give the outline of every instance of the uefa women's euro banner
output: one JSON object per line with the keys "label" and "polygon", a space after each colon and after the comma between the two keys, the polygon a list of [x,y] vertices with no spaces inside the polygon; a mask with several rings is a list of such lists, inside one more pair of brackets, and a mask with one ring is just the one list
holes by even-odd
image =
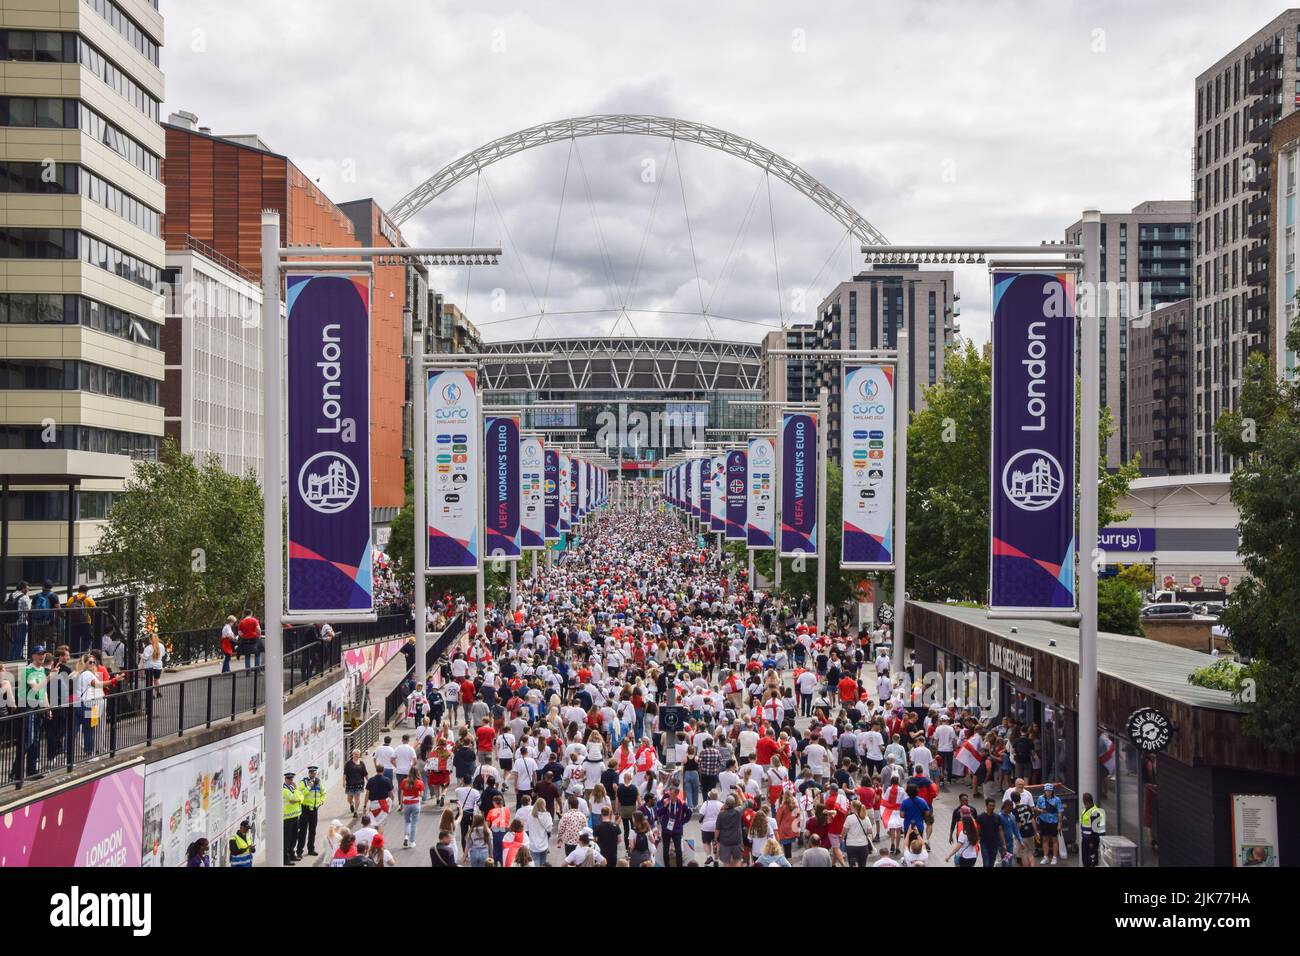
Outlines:
{"label": "uefa women's euro banner", "polygon": [[288,526],[288,573],[287,606],[289,613],[319,613],[322,618],[342,612],[363,613],[373,611],[370,446],[370,355],[369,276],[326,274],[287,276],[287,381],[286,385]]}
{"label": "uefa women's euro banner", "polygon": [[817,415],[785,412],[783,416],[781,452],[782,457],[781,498],[782,503],[780,549],[780,557],[817,557],[817,427]]}
{"label": "uefa women's euro banner", "polygon": [[725,517],[725,540],[730,541],[745,541],[748,498],[748,486],[747,450],[730,450],[725,457],[726,464]]}
{"label": "uefa women's euro banner", "polygon": [[428,369],[426,381],[427,522],[428,572],[435,574],[471,573],[477,571],[479,560],[479,482],[483,469],[480,447],[481,438],[478,414],[477,373],[473,369]]}
{"label": "uefa women's euro banner", "polygon": [[749,441],[747,458],[748,474],[748,501],[746,531],[747,547],[751,550],[769,550],[774,547],[775,489],[775,447],[771,438],[757,437]]}
{"label": "uefa women's euro banner", "polygon": [[485,459],[487,468],[486,497],[487,504],[485,525],[488,557],[506,561],[517,560],[520,556],[520,452],[519,420],[514,417],[489,416],[485,420]]}
{"label": "uefa women's euro banner", "polygon": [[893,539],[895,448],[895,383],[893,367],[878,364],[856,365],[847,364],[843,367],[841,436],[842,474],[842,540],[841,567],[858,569],[887,568],[893,566]]}
{"label": "uefa women's euro banner", "polygon": [[992,361],[993,365],[991,511],[990,609],[1072,611],[1075,607],[1075,470],[1074,466],[1075,376],[1075,292],[1073,275],[1042,272],[994,272],[993,279]]}
{"label": "uefa women's euro banner", "polygon": [[546,537],[545,503],[544,498],[544,445],[542,439],[537,437],[529,437],[520,439],[520,496],[521,504],[520,527],[520,550],[539,550],[543,548]]}
{"label": "uefa women's euro banner", "polygon": [[41,799],[6,810],[0,816],[0,869],[32,867],[138,867],[141,862],[142,813],[145,784],[145,768],[142,762],[109,772]]}

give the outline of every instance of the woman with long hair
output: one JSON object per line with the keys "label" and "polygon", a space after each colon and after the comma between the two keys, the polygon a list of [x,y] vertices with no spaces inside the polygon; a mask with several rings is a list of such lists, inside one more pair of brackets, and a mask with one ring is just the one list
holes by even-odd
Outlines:
{"label": "woman with long hair", "polygon": [[[84,756],[89,757],[95,753],[95,728],[102,716],[101,711],[104,694],[103,690],[105,683],[99,676],[98,668],[91,653],[85,653],[76,663],[72,678],[71,692],[77,704],[77,719],[82,731],[82,736]],[[70,725],[67,738],[70,748],[74,738]]]}
{"label": "woman with long hair", "polygon": [[156,630],[150,630],[148,634],[148,641],[142,649],[139,656],[139,664],[144,673],[147,688],[152,687],[155,699],[162,697],[160,686],[164,660],[167,656],[167,651],[160,639]]}
{"label": "woman with long hair", "polygon": [[210,850],[209,841],[205,838],[200,837],[189,845],[186,852],[186,867],[211,867]]}
{"label": "woman with long hair", "polygon": [[629,849],[629,866],[634,867],[640,867],[648,860],[653,860],[654,852],[652,842],[652,834],[650,824],[646,817],[641,811],[637,810],[632,815],[632,837]]}
{"label": "woman with long hair", "polygon": [[471,867],[480,868],[484,867],[492,852],[493,844],[493,838],[482,813],[476,812],[473,817],[468,830],[466,841]]}
{"label": "woman with long hair", "polygon": [[[586,736],[585,746],[586,750],[585,759],[585,783],[586,787],[585,796],[590,801],[604,767],[607,754],[604,739],[599,730],[593,727]],[[599,821],[599,814],[597,810],[594,817]]]}
{"label": "woman with long hair", "polygon": [[399,789],[404,828],[404,847],[416,848],[419,818],[425,786],[418,767],[413,763],[407,775],[400,783]]}

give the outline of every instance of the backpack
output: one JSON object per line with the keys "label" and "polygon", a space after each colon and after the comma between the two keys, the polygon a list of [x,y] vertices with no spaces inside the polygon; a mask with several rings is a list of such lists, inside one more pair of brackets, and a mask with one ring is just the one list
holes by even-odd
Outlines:
{"label": "backpack", "polygon": [[15,591],[3,602],[3,612],[17,612],[18,608],[18,603],[20,592]]}
{"label": "backpack", "polygon": [[51,622],[53,616],[52,609],[58,600],[52,592],[41,591],[33,598],[33,610],[41,612],[33,615],[35,622],[43,624]]}

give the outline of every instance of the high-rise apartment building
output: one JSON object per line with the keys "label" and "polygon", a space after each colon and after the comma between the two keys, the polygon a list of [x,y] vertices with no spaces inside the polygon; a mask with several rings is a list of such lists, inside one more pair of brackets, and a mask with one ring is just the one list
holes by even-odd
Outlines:
{"label": "high-rise apartment building", "polygon": [[1191,472],[1192,372],[1190,357],[1192,299],[1186,298],[1148,312],[1140,323],[1132,323],[1128,337],[1127,415],[1128,457],[1137,456],[1143,471],[1155,474],[1183,475]]}
{"label": "high-rise apartment building", "polygon": [[8,0],[0,3],[0,259],[0,478],[4,485],[0,508],[0,582],[6,594],[21,578],[35,583],[47,578],[68,589],[89,579],[77,559],[93,550],[107,505],[129,471],[131,457],[156,457],[164,428],[160,391],[165,365],[159,337],[163,314],[158,284],[164,264],[162,163],[166,141],[158,119],[165,90],[158,55],[165,33],[156,0]]}
{"label": "high-rise apartment building", "polygon": [[[913,412],[924,407],[923,389],[943,379],[946,348],[954,342],[960,294],[955,291],[953,273],[949,270],[923,270],[914,265],[877,265],[838,285],[818,307],[816,347],[823,349],[856,350],[896,348],[899,330],[907,330],[909,345],[909,407]],[[812,399],[823,385],[829,392],[829,452],[833,457],[839,454],[841,387],[840,364],[838,360],[819,361]]]}
{"label": "high-rise apartment building", "polygon": [[[812,356],[782,355],[773,353],[782,350],[817,349],[818,333],[816,323],[808,322],[768,332],[763,339],[759,381],[764,400],[796,403],[817,401],[817,360]],[[767,428],[776,428],[779,421],[781,411],[776,408],[765,408],[759,416]]]}
{"label": "high-rise apartment building", "polygon": [[[1086,230],[1082,219],[1065,228],[1065,241],[1084,247],[1085,282],[1094,287],[1088,290],[1100,320],[1101,373],[1100,392],[1104,404],[1111,409],[1116,429],[1104,449],[1108,466],[1115,467],[1133,457],[1129,433],[1129,341],[1132,330],[1146,322],[1145,312],[1189,297],[1192,278],[1192,204],[1190,200],[1145,201],[1126,213],[1101,213],[1099,230]],[[1097,274],[1087,274],[1093,262]]]}
{"label": "high-rise apartment building", "polygon": [[1300,164],[1300,112],[1295,112],[1276,123],[1271,134],[1271,188],[1273,205],[1270,230],[1269,286],[1269,315],[1276,317],[1273,323],[1275,334],[1271,343],[1273,363],[1279,375],[1295,381],[1300,367],[1297,352],[1287,346],[1287,332],[1300,318],[1300,301],[1297,297],[1297,168]]}
{"label": "high-rise apartment building", "polygon": [[1195,203],[1195,265],[1194,328],[1195,394],[1193,463],[1198,473],[1230,470],[1232,463],[1219,447],[1213,428],[1220,414],[1237,406],[1244,363],[1251,352],[1270,353],[1285,327],[1285,317],[1269,312],[1271,237],[1274,204],[1271,141],[1275,124],[1295,111],[1300,95],[1300,9],[1289,9],[1242,42],[1196,78],[1195,87],[1194,199]]}

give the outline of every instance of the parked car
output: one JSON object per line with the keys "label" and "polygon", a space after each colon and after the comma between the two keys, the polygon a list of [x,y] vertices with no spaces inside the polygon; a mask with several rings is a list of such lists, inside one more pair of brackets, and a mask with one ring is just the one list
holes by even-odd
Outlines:
{"label": "parked car", "polygon": [[1191,605],[1179,602],[1168,602],[1148,605],[1141,610],[1141,617],[1145,620],[1164,620],[1193,619],[1196,615]]}

